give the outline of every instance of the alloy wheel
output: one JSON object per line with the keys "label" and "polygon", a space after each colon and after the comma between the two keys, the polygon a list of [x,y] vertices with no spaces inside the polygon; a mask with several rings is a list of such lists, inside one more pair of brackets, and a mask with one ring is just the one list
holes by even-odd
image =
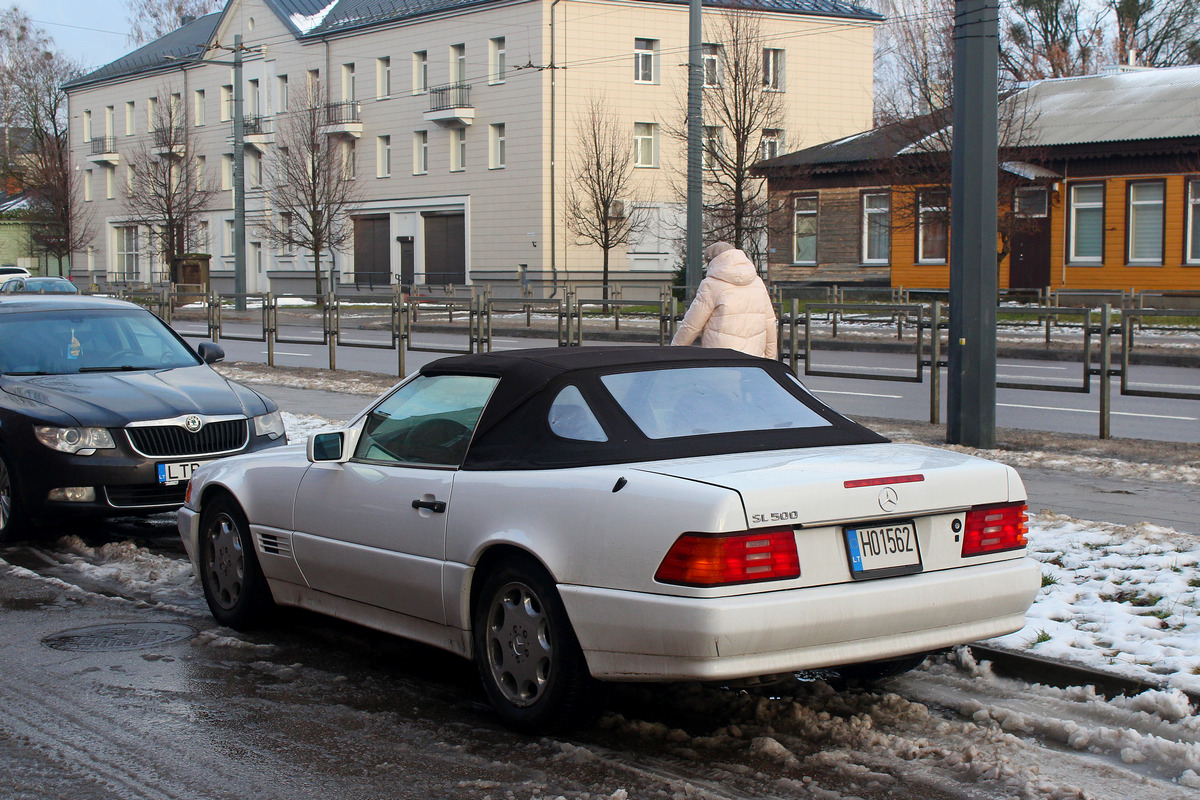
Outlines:
{"label": "alloy wheel", "polygon": [[540,599],[530,587],[520,582],[512,582],[503,586],[493,597],[487,616],[486,641],[486,656],[493,681],[508,702],[521,708],[535,704],[547,689],[554,653],[549,634],[549,622]]}
{"label": "alloy wheel", "polygon": [[236,523],[228,513],[221,513],[215,519],[207,532],[208,542],[205,569],[210,589],[214,599],[223,609],[232,609],[241,597],[245,578],[245,556],[241,534]]}

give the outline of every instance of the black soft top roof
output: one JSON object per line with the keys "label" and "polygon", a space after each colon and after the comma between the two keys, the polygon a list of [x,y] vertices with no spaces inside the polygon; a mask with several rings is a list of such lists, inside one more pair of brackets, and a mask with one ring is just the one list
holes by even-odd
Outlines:
{"label": "black soft top roof", "polygon": [[[843,444],[877,443],[888,440],[831,410],[791,380],[789,369],[778,361],[753,357],[731,350],[690,347],[609,346],[603,347],[535,349],[449,357],[425,365],[419,372],[424,375],[467,374],[493,376],[500,380],[477,426],[463,469],[533,469],[607,464],[730,453]],[[766,370],[787,390],[829,422],[827,427],[711,434],[652,440],[643,434],[602,385],[600,375],[654,369],[714,366],[751,366]],[[588,442],[561,438],[549,430],[549,408],[559,390],[570,383],[578,387],[610,437],[606,442]]]}
{"label": "black soft top roof", "polygon": [[11,294],[0,296],[0,314],[36,311],[70,310],[117,309],[146,309],[128,301],[105,297],[76,294]]}

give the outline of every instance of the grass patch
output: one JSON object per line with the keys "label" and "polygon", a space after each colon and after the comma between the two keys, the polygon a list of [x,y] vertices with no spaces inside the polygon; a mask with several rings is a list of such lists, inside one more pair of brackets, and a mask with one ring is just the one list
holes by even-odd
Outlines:
{"label": "grass patch", "polygon": [[1041,582],[1041,586],[1044,588],[1060,585],[1061,581],[1054,575],[1047,573],[1042,573]]}
{"label": "grass patch", "polygon": [[1038,633],[1034,641],[1032,642],[1031,647],[1051,640],[1052,636],[1044,629],[1041,629]]}

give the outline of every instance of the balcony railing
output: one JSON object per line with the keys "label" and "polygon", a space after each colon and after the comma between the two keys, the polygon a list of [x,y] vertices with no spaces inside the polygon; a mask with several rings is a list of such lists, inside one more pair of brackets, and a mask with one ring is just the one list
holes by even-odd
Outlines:
{"label": "balcony railing", "polygon": [[473,108],[470,98],[470,84],[456,83],[429,89],[430,102],[429,111],[433,112],[459,108]]}
{"label": "balcony railing", "polygon": [[243,118],[243,134],[246,136],[262,136],[272,134],[270,117],[259,115],[247,116]]}
{"label": "balcony railing", "polygon": [[325,104],[325,123],[329,125],[341,125],[355,123],[361,123],[359,102],[355,101],[344,101],[344,102]]}
{"label": "balcony railing", "polygon": [[187,133],[186,129],[182,126],[178,126],[171,128],[157,127],[153,132],[153,140],[155,148],[181,148],[186,141]]}
{"label": "balcony railing", "polygon": [[95,137],[90,140],[90,155],[102,155],[117,152],[116,145],[116,137]]}

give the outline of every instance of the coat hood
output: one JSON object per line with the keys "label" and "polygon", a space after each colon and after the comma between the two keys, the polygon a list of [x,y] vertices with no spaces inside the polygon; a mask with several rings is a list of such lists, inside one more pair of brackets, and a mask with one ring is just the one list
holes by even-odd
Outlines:
{"label": "coat hood", "polygon": [[719,254],[709,263],[706,276],[735,285],[743,286],[751,283],[759,277],[753,264],[741,249],[732,249]]}

